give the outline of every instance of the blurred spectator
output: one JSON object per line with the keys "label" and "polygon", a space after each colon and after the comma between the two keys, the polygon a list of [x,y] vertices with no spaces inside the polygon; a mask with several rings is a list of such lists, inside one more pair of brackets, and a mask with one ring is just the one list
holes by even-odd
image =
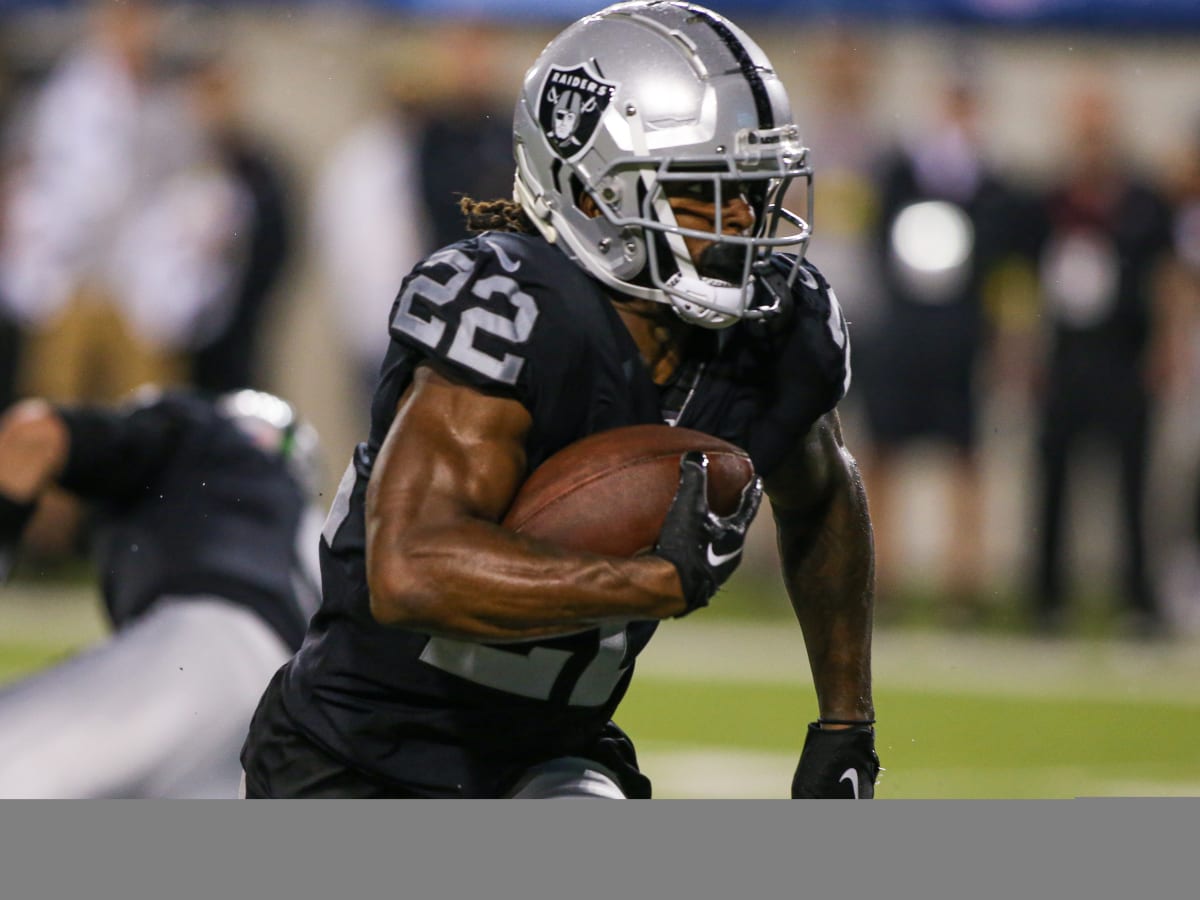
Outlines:
{"label": "blurred spectator", "polygon": [[190,73],[188,83],[195,109],[211,153],[209,177],[219,183],[208,182],[218,197],[225,198],[224,219],[218,225],[230,239],[216,241],[225,254],[210,261],[210,268],[221,269],[224,289],[205,309],[192,334],[192,384],[202,390],[219,393],[241,388],[263,386],[260,335],[263,319],[288,258],[291,223],[287,179],[275,152],[247,127],[241,116],[238,77],[228,61],[212,57]]}
{"label": "blurred spectator", "polygon": [[315,190],[313,216],[315,247],[331,297],[335,318],[354,363],[356,375],[364,397],[371,397],[388,341],[387,318],[403,277],[434,245],[420,193],[419,136],[411,114],[411,95],[420,88],[405,78],[393,76],[388,83],[381,108],[343,139],[319,174]]}
{"label": "blurred spectator", "polygon": [[170,190],[173,176],[191,161],[198,144],[176,95],[161,83],[156,46],[160,13],[149,0],[130,0],[124,3],[98,3],[89,9],[87,34],[56,68],[33,103],[21,142],[21,163],[13,174],[5,214],[4,258],[0,262],[0,292],[28,332],[21,389],[57,400],[111,399],[144,382],[175,383],[186,377],[179,350],[195,312],[196,288],[177,267],[176,239],[189,225],[179,220],[189,212],[187,192]]}
{"label": "blurred spectator", "polygon": [[[16,380],[20,350],[20,329],[2,295],[0,296],[0,408],[6,408],[16,397]],[[8,165],[6,141],[11,120],[14,88],[8,59],[0,46],[0,211],[6,206],[8,175]],[[4,233],[4,217],[0,214],[0,257],[3,257]],[[0,294],[4,291],[0,282]]]}
{"label": "blurred spectator", "polygon": [[979,102],[976,85],[964,74],[949,79],[941,91],[939,117],[933,126],[894,150],[881,164],[880,205],[874,244],[883,277],[886,305],[878,329],[887,339],[874,342],[871,359],[857,370],[865,399],[871,441],[862,459],[877,537],[877,561],[882,611],[894,599],[903,565],[900,556],[906,531],[897,508],[901,454],[922,443],[945,448],[951,456],[943,471],[949,485],[949,539],[943,551],[944,569],[939,586],[951,600],[950,615],[969,618],[981,610],[984,577],[982,482],[977,443],[978,371],[989,335],[985,297],[985,279],[1009,250],[1015,209],[1010,190],[985,157],[978,128]]}
{"label": "blurred spectator", "polygon": [[[1200,124],[1193,131],[1187,154],[1175,188],[1175,211],[1174,246],[1178,277],[1174,320],[1183,327],[1171,327],[1166,332],[1176,339],[1174,356],[1190,379],[1190,386],[1195,387],[1200,383],[1200,348],[1193,341],[1197,335],[1197,320],[1200,315]],[[1194,514],[1192,528],[1195,545],[1200,551],[1200,464],[1194,474],[1195,491]]]}
{"label": "blurred spectator", "polygon": [[421,190],[432,232],[431,246],[444,246],[467,236],[458,203],[461,195],[477,198],[508,197],[512,194],[514,173],[511,95],[499,77],[499,58],[502,48],[495,25],[471,21],[451,24],[440,33],[438,52],[443,59],[437,89],[423,98],[419,162]]}
{"label": "blurred spectator", "polygon": [[345,341],[353,357],[358,382],[368,398],[372,394],[387,342],[387,329],[378,325],[387,318],[403,277],[429,250],[467,237],[458,201],[462,196],[487,197],[511,195],[513,176],[511,109],[496,100],[499,47],[494,26],[479,22],[456,22],[440,28],[430,52],[442,61],[436,65],[397,67],[383,80],[382,105],[339,144],[318,177],[313,218],[316,247]]}
{"label": "blurred spectator", "polygon": [[1170,182],[1170,196],[1174,209],[1174,221],[1173,236],[1174,254],[1173,259],[1178,275],[1186,279],[1193,295],[1200,286],[1200,121],[1194,128]]}
{"label": "blurred spectator", "polygon": [[[1173,247],[1159,308],[1166,321],[1155,331],[1160,337],[1156,380],[1172,393],[1163,415],[1173,412],[1181,418],[1174,426],[1186,443],[1185,454],[1180,454],[1191,481],[1191,501],[1182,535],[1176,535],[1165,562],[1166,568],[1160,590],[1164,613],[1173,628],[1193,632],[1200,628],[1200,423],[1196,416],[1196,392],[1200,385],[1200,277],[1200,118],[1186,138],[1167,181],[1173,213]],[[1179,481],[1175,472],[1168,482],[1173,490]]]}
{"label": "blurred spectator", "polygon": [[1123,154],[1113,99],[1100,79],[1092,78],[1072,88],[1064,111],[1065,171],[1041,201],[1039,215],[1031,222],[1045,322],[1049,330],[1046,369],[1040,383],[1040,499],[1037,522],[1036,625],[1049,633],[1062,629],[1065,613],[1064,543],[1069,481],[1090,438],[1116,456],[1121,529],[1116,555],[1123,567],[1123,600],[1131,629],[1140,634],[1158,634],[1164,625],[1148,567],[1144,507],[1151,416],[1168,371],[1161,341],[1161,266],[1171,247],[1171,216],[1164,198],[1138,175]]}
{"label": "blurred spectator", "polygon": [[[878,167],[886,143],[872,116],[873,65],[880,49],[854,33],[840,30],[829,35],[815,56],[813,75],[813,108],[803,130],[818,177],[818,188],[814,194],[814,233],[808,253],[833,285],[853,332],[852,363],[856,381],[870,377],[868,370],[876,357],[883,306],[880,273],[873,247],[873,236],[879,214]],[[848,406],[855,407],[860,392],[851,390]]]}
{"label": "blurred spectator", "polygon": [[[60,402],[106,402],[146,383],[169,385],[187,382],[191,347],[228,298],[240,267],[238,234],[245,206],[237,184],[216,166],[179,80],[170,78],[161,40],[162,9],[151,0],[90,5],[83,38],[59,61],[31,102],[15,139],[17,162],[9,182],[0,260],[0,293],[25,332],[18,391]],[[73,511],[65,494],[48,495],[26,535],[27,548],[50,559],[60,553]]]}

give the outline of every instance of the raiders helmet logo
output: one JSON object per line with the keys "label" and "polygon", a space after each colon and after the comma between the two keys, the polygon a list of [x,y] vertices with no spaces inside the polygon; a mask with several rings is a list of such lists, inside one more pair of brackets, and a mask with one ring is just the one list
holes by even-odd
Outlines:
{"label": "raiders helmet logo", "polygon": [[589,63],[583,63],[573,68],[551,67],[543,84],[539,97],[538,120],[549,143],[561,156],[569,160],[581,155],[589,145],[618,85],[607,81],[592,72]]}

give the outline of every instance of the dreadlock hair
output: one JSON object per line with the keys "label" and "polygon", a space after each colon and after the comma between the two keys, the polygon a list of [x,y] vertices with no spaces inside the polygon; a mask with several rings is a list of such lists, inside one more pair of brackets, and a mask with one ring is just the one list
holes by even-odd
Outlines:
{"label": "dreadlock hair", "polygon": [[459,207],[466,220],[466,227],[469,232],[478,234],[487,231],[497,231],[530,234],[537,234],[537,229],[519,204],[511,199],[497,199],[478,201],[464,195],[459,202]]}

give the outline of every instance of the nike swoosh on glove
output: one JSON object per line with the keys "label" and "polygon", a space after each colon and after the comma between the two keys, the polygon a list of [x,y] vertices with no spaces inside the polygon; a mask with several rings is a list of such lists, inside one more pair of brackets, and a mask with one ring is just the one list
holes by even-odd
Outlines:
{"label": "nike swoosh on glove", "polygon": [[856,725],[843,729],[823,729],[819,723],[810,723],[805,743],[791,786],[791,798],[823,798],[872,799],[880,767],[874,741],[874,728],[867,724]]}
{"label": "nike swoosh on glove", "polygon": [[707,455],[698,451],[690,451],[681,458],[679,488],[665,519],[654,554],[671,561],[678,571],[687,605],[681,617],[705,605],[740,564],[746,532],[758,509],[762,496],[762,481],[756,477],[743,489],[737,510],[727,517],[717,516],[709,507],[707,497]]}

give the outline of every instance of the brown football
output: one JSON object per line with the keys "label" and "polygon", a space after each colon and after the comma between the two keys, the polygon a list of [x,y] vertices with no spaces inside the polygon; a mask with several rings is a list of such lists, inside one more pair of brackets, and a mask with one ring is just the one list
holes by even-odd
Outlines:
{"label": "brown football", "polygon": [[552,542],[566,548],[625,558],[653,548],[678,487],[680,458],[686,451],[701,450],[708,456],[708,496],[710,508],[720,516],[735,512],[742,490],[755,476],[748,454],[736,446],[702,432],[663,425],[640,425],[617,428],[588,436],[547,458],[525,481],[501,524],[513,530]]}

